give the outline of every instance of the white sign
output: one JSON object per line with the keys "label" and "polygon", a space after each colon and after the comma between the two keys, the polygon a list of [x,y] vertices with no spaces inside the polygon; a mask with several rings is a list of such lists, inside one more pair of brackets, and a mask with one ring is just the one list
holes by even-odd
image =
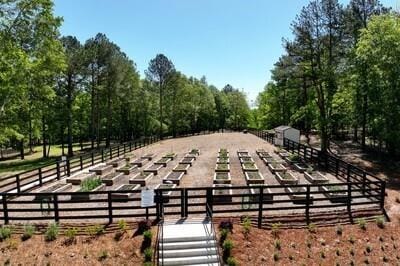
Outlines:
{"label": "white sign", "polygon": [[154,190],[153,190],[146,189],[141,191],[141,207],[149,207],[154,206]]}

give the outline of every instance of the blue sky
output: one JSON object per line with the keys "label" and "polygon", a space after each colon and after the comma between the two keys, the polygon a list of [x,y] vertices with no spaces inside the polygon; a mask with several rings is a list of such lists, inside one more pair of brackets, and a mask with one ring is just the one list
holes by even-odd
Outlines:
{"label": "blue sky", "polygon": [[[205,75],[209,83],[221,88],[228,83],[238,88],[242,88],[247,94],[250,102],[255,99],[264,86],[270,79],[270,70],[283,52],[282,37],[291,38],[290,24],[308,0],[143,0],[55,0],[55,13],[65,19],[61,29],[62,35],[73,35],[83,42],[99,32],[104,33],[135,61],[141,76],[148,65],[149,60],[153,58],[157,53],[163,53],[171,59],[178,70],[188,75],[198,77]],[[396,0],[382,0],[382,4],[395,6]]]}

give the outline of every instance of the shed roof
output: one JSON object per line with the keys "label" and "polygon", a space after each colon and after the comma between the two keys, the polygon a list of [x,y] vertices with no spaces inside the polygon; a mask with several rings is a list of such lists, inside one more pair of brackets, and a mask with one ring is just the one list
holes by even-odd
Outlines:
{"label": "shed roof", "polygon": [[283,126],[276,127],[275,130],[280,131],[285,131],[292,128],[293,127],[287,126],[281,125]]}

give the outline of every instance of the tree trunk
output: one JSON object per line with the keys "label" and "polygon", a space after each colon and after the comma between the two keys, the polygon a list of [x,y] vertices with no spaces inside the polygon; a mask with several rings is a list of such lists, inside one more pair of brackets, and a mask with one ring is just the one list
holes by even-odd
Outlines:
{"label": "tree trunk", "polygon": [[95,82],[94,71],[92,68],[92,75],[91,101],[91,120],[90,124],[91,138],[91,147],[92,151],[94,149],[95,131],[95,104]]}
{"label": "tree trunk", "polygon": [[20,154],[21,160],[24,160],[24,140],[23,138],[20,142]]}
{"label": "tree trunk", "polygon": [[366,142],[366,129],[367,119],[367,115],[368,101],[366,93],[363,98],[363,102],[362,119],[362,130],[361,143],[361,147],[363,151],[365,150]]}
{"label": "tree trunk", "polygon": [[46,131],[45,118],[43,114],[42,117],[42,134],[43,144],[42,142],[43,150],[43,158],[47,158],[46,145]]}
{"label": "tree trunk", "polygon": [[162,82],[160,79],[159,86],[159,94],[160,100],[159,98],[160,110],[160,123],[159,132],[160,138],[162,141],[163,137],[163,108],[162,103],[163,105],[162,97],[163,93],[162,88]]}
{"label": "tree trunk", "polygon": [[[72,100],[73,88],[72,79],[71,75],[68,76],[67,93],[67,132],[68,152],[68,156],[72,157],[73,155],[73,149],[72,130],[72,104],[73,98]],[[64,155],[64,150],[63,153]]]}

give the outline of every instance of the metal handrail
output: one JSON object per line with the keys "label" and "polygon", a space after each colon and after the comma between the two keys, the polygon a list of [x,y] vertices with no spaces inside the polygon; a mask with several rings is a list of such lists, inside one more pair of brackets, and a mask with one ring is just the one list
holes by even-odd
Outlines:
{"label": "metal handrail", "polygon": [[[209,219],[211,224],[211,232],[208,232],[208,230],[207,226],[205,227],[208,234],[211,235],[216,239],[216,233],[212,217],[212,215],[210,216],[208,216],[208,211],[207,213],[207,219]],[[214,246],[215,250],[216,248],[218,261],[222,266],[222,259],[220,255],[219,247],[218,246],[217,241],[215,241]],[[208,204],[209,203],[205,204],[208,205]],[[210,210],[211,212],[211,209]]]}
{"label": "metal handrail", "polygon": [[[162,217],[161,220],[158,225],[158,234],[157,257],[157,265],[165,265],[164,264],[164,259],[163,255],[164,251],[163,246],[163,230],[164,220]],[[161,244],[161,264],[160,263],[160,242]]]}

